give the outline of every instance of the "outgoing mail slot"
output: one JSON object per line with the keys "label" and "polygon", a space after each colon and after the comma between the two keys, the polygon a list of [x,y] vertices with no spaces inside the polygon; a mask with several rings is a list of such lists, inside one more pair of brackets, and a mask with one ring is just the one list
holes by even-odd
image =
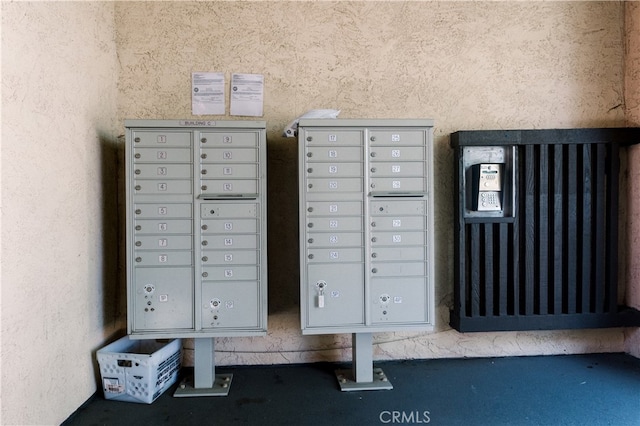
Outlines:
{"label": "outgoing mail slot", "polygon": [[213,220],[202,220],[201,225],[202,234],[216,234],[223,233],[227,234],[250,233],[256,233],[258,229],[257,221],[254,219],[217,219]]}
{"label": "outgoing mail slot", "polygon": [[391,201],[373,201],[370,205],[370,211],[372,216],[394,215],[394,216],[407,215],[424,215],[426,211],[426,207],[425,201],[419,200],[406,201],[395,200]]}
{"label": "outgoing mail slot", "polygon": [[180,148],[160,147],[158,148],[138,148],[134,149],[134,161],[136,165],[143,162],[168,163],[172,162],[175,163],[179,162],[184,163],[188,163],[192,161],[191,148]]}
{"label": "outgoing mail slot", "polygon": [[233,195],[254,194],[258,194],[258,180],[255,179],[251,180],[242,180],[238,179],[234,180],[208,179],[201,179],[200,194],[215,194],[216,196]]}
{"label": "outgoing mail slot", "polygon": [[377,146],[385,145],[389,146],[410,145],[418,145],[423,146],[425,143],[425,132],[416,130],[415,131],[409,130],[404,131],[394,130],[376,130],[371,130],[370,137],[370,146]]}
{"label": "outgoing mail slot", "polygon": [[320,202],[312,202],[307,202],[307,212],[309,217],[322,216],[337,216],[335,215],[344,216],[354,215],[361,216],[362,214],[362,202],[354,201],[342,201]]}
{"label": "outgoing mail slot", "polygon": [[307,179],[307,192],[358,192],[362,191],[362,185],[363,187],[362,179],[358,178],[338,178],[334,179]]}
{"label": "outgoing mail slot", "polygon": [[253,218],[257,217],[258,204],[252,203],[238,203],[234,204],[224,203],[209,203],[201,205],[200,213],[202,218]]}
{"label": "outgoing mail slot", "polygon": [[380,217],[376,217],[370,221],[370,228],[379,231],[393,231],[400,230],[404,231],[411,230],[416,230],[421,231],[426,229],[426,218],[423,216],[384,216]]}
{"label": "outgoing mail slot", "polygon": [[258,266],[241,266],[229,265],[227,266],[204,266],[202,269],[202,275],[203,281],[227,281],[250,280],[258,280]]}
{"label": "outgoing mail slot", "polygon": [[143,204],[135,204],[134,209],[135,218],[192,218],[192,204],[187,204],[157,203]]}
{"label": "outgoing mail slot", "polygon": [[332,232],[345,231],[362,231],[362,217],[351,217],[322,218],[314,218],[308,221],[307,226],[309,231],[328,231]]}
{"label": "outgoing mail slot", "polygon": [[403,162],[400,161],[396,162],[377,162],[370,167],[370,175],[373,177],[416,177],[425,175],[425,164],[422,162]]}
{"label": "outgoing mail slot", "polygon": [[335,147],[309,147],[306,154],[306,159],[308,163],[315,162],[352,162],[361,161],[363,156],[361,147],[353,147],[337,146]]}
{"label": "outgoing mail slot", "polygon": [[249,148],[234,148],[230,147],[227,149],[223,147],[218,148],[202,148],[200,151],[200,163],[225,163],[257,162],[257,149]]}
{"label": "outgoing mail slot", "polygon": [[134,172],[136,179],[148,179],[165,178],[169,179],[184,178],[191,178],[191,164],[136,164],[134,167]]}
{"label": "outgoing mail slot", "polygon": [[425,232],[417,232],[373,232],[371,240],[374,246],[397,245],[424,245],[426,240]]}
{"label": "outgoing mail slot", "polygon": [[363,175],[363,167],[362,163],[339,163],[326,163],[309,165],[306,170],[308,176],[311,177],[358,177]]}
{"label": "outgoing mail slot", "polygon": [[200,146],[209,146],[224,147],[228,146],[241,147],[250,147],[258,145],[258,134],[253,132],[216,132],[208,133],[204,132],[200,134]]}
{"label": "outgoing mail slot", "polygon": [[157,131],[135,131],[133,134],[134,146],[155,146],[190,147],[191,143],[191,132]]}
{"label": "outgoing mail slot", "polygon": [[136,249],[159,250],[192,250],[191,235],[160,235],[158,236],[136,236],[134,246],[135,244]]}
{"label": "outgoing mail slot", "polygon": [[180,194],[192,194],[192,180],[150,179],[148,180],[136,180],[134,187],[137,195],[150,194],[157,195]]}
{"label": "outgoing mail slot", "polygon": [[135,251],[135,266],[185,266],[192,265],[192,251],[172,251],[168,250],[166,251]]}
{"label": "outgoing mail slot", "polygon": [[[255,164],[206,164],[201,166],[201,175],[211,178],[238,179],[257,179],[258,175],[258,166]],[[206,174],[202,172],[206,170]]]}
{"label": "outgoing mail slot", "polygon": [[426,182],[424,178],[395,178],[372,178],[370,181],[370,190],[374,192],[397,193],[401,194],[406,193],[424,193],[426,190]]}
{"label": "outgoing mail slot", "polygon": [[348,232],[337,232],[335,233],[308,233],[307,242],[307,247],[362,247],[363,237],[362,233]]}
{"label": "outgoing mail slot", "polygon": [[369,154],[371,162],[388,161],[408,161],[425,160],[425,149],[422,147],[404,147],[406,146],[390,147],[385,146],[381,147],[371,148]]}
{"label": "outgoing mail slot", "polygon": [[201,242],[203,249],[258,249],[258,235],[210,235],[202,238]]}
{"label": "outgoing mail slot", "polygon": [[201,261],[203,265],[243,265],[241,264],[249,265],[258,263],[259,257],[258,258],[259,252],[256,250],[203,250]]}
{"label": "outgoing mail slot", "polygon": [[426,264],[423,262],[376,262],[371,264],[371,277],[395,277],[418,276],[422,276],[426,275]]}
{"label": "outgoing mail slot", "polygon": [[426,247],[417,247],[413,246],[409,247],[403,246],[401,247],[376,247],[371,253],[371,258],[377,261],[420,261],[425,259]]}
{"label": "outgoing mail slot", "polygon": [[345,262],[362,262],[362,250],[358,248],[330,248],[328,249],[308,249],[308,255],[309,263],[322,263]]}
{"label": "outgoing mail slot", "polygon": [[191,220],[167,219],[147,220],[141,219],[143,220],[136,220],[134,225],[136,234],[191,234],[192,231]]}

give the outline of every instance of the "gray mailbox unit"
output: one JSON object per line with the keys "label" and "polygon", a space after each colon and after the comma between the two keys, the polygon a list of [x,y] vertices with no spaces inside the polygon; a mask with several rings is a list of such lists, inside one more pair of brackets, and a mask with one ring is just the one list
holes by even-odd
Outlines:
{"label": "gray mailbox unit", "polygon": [[[433,202],[433,120],[407,120],[301,119],[298,128],[299,147],[301,328],[304,334],[354,333],[354,369],[350,378],[348,372],[337,373],[343,390],[380,388],[379,384],[390,386],[381,372],[371,369],[371,332],[416,329],[431,329],[434,323]],[[372,377],[372,371],[376,373],[376,381]]]}
{"label": "gray mailbox unit", "polygon": [[193,386],[182,386],[175,396],[190,396],[227,394],[231,375],[215,377],[213,366],[213,336],[253,336],[267,334],[266,185],[266,150],[265,121],[126,120],[126,226],[127,267],[128,332],[132,338],[194,338],[196,371]]}

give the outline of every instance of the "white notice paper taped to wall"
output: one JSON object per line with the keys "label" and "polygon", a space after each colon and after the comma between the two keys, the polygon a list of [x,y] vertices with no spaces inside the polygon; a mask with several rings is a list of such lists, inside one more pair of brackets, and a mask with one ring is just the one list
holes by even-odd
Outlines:
{"label": "white notice paper taped to wall", "polygon": [[230,115],[253,116],[263,116],[264,87],[264,76],[260,74],[243,74],[233,73],[231,80],[231,92]]}
{"label": "white notice paper taped to wall", "polygon": [[192,115],[225,115],[224,73],[208,72],[194,72],[192,75]]}

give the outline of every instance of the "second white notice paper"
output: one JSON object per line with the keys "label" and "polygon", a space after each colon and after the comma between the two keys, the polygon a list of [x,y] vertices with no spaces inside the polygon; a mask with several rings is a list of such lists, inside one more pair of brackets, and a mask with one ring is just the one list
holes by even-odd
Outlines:
{"label": "second white notice paper", "polygon": [[230,115],[255,116],[263,116],[264,86],[264,76],[260,74],[232,74],[231,85],[231,96]]}

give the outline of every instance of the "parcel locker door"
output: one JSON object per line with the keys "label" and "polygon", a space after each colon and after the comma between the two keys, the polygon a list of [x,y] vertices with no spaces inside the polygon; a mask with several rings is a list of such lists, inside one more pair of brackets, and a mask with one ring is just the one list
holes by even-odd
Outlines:
{"label": "parcel locker door", "polygon": [[231,328],[254,327],[259,326],[259,290],[257,281],[237,281],[230,283],[225,283],[206,281],[202,283],[202,328]]}
{"label": "parcel locker door", "polygon": [[390,279],[386,278],[378,279],[372,279],[370,297],[371,305],[371,319],[373,324],[424,322],[428,320],[427,301],[427,287],[426,278],[422,277],[413,277],[401,278],[395,277]]}
{"label": "parcel locker door", "polygon": [[135,268],[135,280],[133,297],[135,301],[133,305],[133,331],[159,331],[167,329],[192,329],[194,325],[193,304],[193,284],[192,271],[191,267],[157,268],[139,268]]}
{"label": "parcel locker door", "polygon": [[307,317],[306,321],[307,327],[325,327],[349,325],[359,325],[364,324],[364,308],[363,269],[362,264],[342,264],[336,265],[316,264],[307,266],[308,273],[307,280]]}

